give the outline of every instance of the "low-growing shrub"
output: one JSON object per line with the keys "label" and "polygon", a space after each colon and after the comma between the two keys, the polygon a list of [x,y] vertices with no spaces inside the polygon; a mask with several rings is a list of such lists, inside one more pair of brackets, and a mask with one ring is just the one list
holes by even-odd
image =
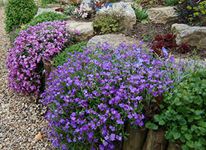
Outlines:
{"label": "low-growing shrub", "polygon": [[161,114],[154,116],[154,120],[160,127],[163,126],[166,130],[166,138],[173,142],[177,141],[182,143],[182,149],[184,150],[193,149],[204,150],[206,146],[206,109],[205,111],[206,103],[206,70],[202,69],[191,73],[184,78],[183,81],[176,85],[172,91],[166,95],[161,108]]}
{"label": "low-growing shrub", "polygon": [[97,15],[94,20],[93,22],[93,26],[95,31],[96,32],[100,34],[105,34],[110,33],[119,32],[123,30],[121,23],[122,19],[120,16],[113,14],[114,15],[106,14],[100,14],[102,15]]}
{"label": "low-growing shrub", "polygon": [[181,53],[185,53],[190,51],[191,50],[190,46],[185,43],[178,45],[176,43],[176,39],[175,41],[176,35],[169,33],[168,34],[156,35],[152,43],[151,47],[154,51],[156,53],[160,56],[164,55],[163,54],[162,48],[163,50],[164,48],[168,50],[169,51],[176,51]]}
{"label": "low-growing shrub", "polygon": [[170,76],[172,72],[168,67],[169,61],[154,58],[152,53],[146,53],[146,50],[136,46],[130,47],[126,45],[122,44],[116,49],[112,50],[108,44],[104,44],[94,49],[87,48],[81,53],[70,53],[68,61],[51,73],[47,83],[47,88],[42,95],[42,101],[44,105],[48,106],[48,111],[46,117],[49,123],[49,127],[51,128],[50,137],[54,146],[63,150],[74,149],[98,149],[102,150],[107,149],[114,149],[116,143],[121,142],[127,134],[124,129],[126,123],[134,127],[143,127],[144,116],[142,108],[142,102],[149,103],[151,99],[161,95],[168,89],[173,81],[171,80]]}
{"label": "low-growing shrub", "polygon": [[5,22],[6,26],[6,30],[7,32],[11,32],[12,30],[17,28],[21,26],[22,24],[26,24],[27,23],[34,17],[37,12],[37,6],[35,4],[34,0],[9,0],[5,10],[6,18]]}
{"label": "low-growing shrub", "polygon": [[177,10],[177,11],[179,14],[179,19],[184,23],[190,24],[193,25],[205,25],[206,21],[206,0],[182,0],[182,2],[178,5]]}
{"label": "low-growing shrub", "polygon": [[44,66],[43,61],[48,61],[55,55],[61,51],[68,39],[68,36],[66,32],[66,22],[45,22],[31,27],[26,30],[20,32],[19,36],[16,39],[12,47],[9,51],[7,61],[7,65],[9,72],[9,87],[17,92],[20,92],[26,94],[32,94],[30,93],[38,94],[40,90],[41,84],[42,75],[44,70]]}
{"label": "low-growing shrub", "polygon": [[53,58],[53,66],[56,67],[62,65],[66,62],[67,62],[68,58],[69,58],[69,54],[72,53],[79,52],[83,52],[84,47],[86,47],[87,42],[81,42],[70,46],[63,51]]}

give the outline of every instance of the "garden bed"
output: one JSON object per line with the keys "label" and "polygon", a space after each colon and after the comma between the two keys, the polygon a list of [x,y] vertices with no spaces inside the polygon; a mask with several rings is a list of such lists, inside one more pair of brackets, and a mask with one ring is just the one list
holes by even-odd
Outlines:
{"label": "garden bed", "polygon": [[[54,9],[47,5],[56,1],[42,1],[45,12],[37,13],[38,8],[33,1],[16,3],[16,0],[10,0],[6,9],[6,31],[11,35],[12,47],[8,52],[7,64],[9,80],[9,87],[14,91],[27,95],[33,95],[48,109],[45,115],[49,130],[48,136],[54,147],[64,150],[92,149],[101,150],[111,149],[126,150],[152,150],[204,149],[206,132],[205,119],[205,85],[206,79],[204,66],[193,58],[198,57],[204,61],[206,56],[204,40],[206,33],[206,28],[204,24],[206,1],[191,1],[185,0],[179,4],[177,0],[131,2],[133,3],[119,2],[114,3],[108,2],[84,1],[74,4],[62,3],[61,12],[56,13]],[[185,61],[177,62],[174,58],[193,61]]]}

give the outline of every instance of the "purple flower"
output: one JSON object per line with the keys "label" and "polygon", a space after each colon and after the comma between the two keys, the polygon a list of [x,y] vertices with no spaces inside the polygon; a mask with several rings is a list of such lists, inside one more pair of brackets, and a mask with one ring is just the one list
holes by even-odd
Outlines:
{"label": "purple flower", "polygon": [[[125,121],[127,121],[131,126],[140,127],[144,126],[144,116],[141,104],[143,102],[149,97],[153,98],[162,95],[165,91],[169,89],[173,81],[171,78],[172,71],[171,70],[172,65],[170,61],[157,59],[152,53],[147,53],[142,47],[138,46],[129,47],[127,44],[122,44],[116,49],[112,50],[108,44],[98,45],[96,49],[85,48],[83,53],[69,54],[70,57],[67,62],[52,72],[47,83],[47,88],[42,95],[43,101],[42,99],[43,104],[48,106],[50,114],[46,116],[52,131],[50,138],[53,140],[57,139],[67,145],[67,149],[72,149],[74,145],[79,146],[83,146],[87,145],[88,149],[98,148],[104,150],[111,150],[115,148],[113,141],[122,141]],[[59,149],[59,145],[54,145]],[[59,135],[63,132],[62,136]]]}
{"label": "purple flower", "polygon": [[20,32],[19,36],[16,39],[12,47],[9,52],[7,59],[7,65],[9,72],[9,87],[17,92],[20,92],[26,94],[38,94],[40,91],[41,84],[44,71],[43,61],[50,61],[52,57],[60,52],[64,46],[68,39],[68,36],[66,30],[66,22],[61,22],[55,21],[57,22],[47,22],[41,23],[35,26],[30,27],[26,30]]}

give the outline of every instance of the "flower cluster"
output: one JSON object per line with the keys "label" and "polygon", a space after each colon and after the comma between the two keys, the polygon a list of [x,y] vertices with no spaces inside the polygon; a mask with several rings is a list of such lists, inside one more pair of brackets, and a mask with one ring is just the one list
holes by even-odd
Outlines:
{"label": "flower cluster", "polygon": [[42,95],[42,101],[44,105],[48,106],[48,111],[46,115],[51,130],[49,133],[54,146],[63,150],[74,149],[76,148],[108,150],[116,148],[114,143],[121,142],[125,136],[125,123],[135,127],[140,127],[144,126],[144,115],[142,109],[142,101],[145,101],[146,95],[154,98],[162,94],[171,84],[173,82],[170,77],[171,71],[167,69],[168,61],[163,61],[154,57],[152,54],[144,52],[147,51],[140,46],[127,46],[126,44],[122,44],[114,50],[111,49],[109,45],[105,43],[95,49],[87,47],[82,53],[69,54],[68,62],[58,68],[51,73],[47,83],[47,88]]}
{"label": "flower cluster", "polygon": [[44,68],[43,62],[44,60],[48,61],[56,54],[61,51],[64,45],[68,40],[65,26],[65,22],[45,22],[31,27],[26,30],[20,32],[19,36],[16,39],[13,46],[9,51],[7,62],[7,66],[9,70],[9,86],[14,90],[21,93],[28,94],[33,93],[38,94],[41,85],[42,75]]}

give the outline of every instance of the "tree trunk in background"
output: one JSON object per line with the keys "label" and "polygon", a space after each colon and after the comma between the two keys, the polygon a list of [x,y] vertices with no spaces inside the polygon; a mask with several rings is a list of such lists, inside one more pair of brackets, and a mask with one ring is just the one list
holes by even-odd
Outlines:
{"label": "tree trunk in background", "polygon": [[147,129],[133,129],[130,127],[128,127],[127,130],[129,134],[129,135],[128,139],[125,140],[123,146],[123,150],[142,150],[143,147],[146,139],[147,133]]}
{"label": "tree trunk in background", "polygon": [[150,129],[147,135],[147,138],[143,148],[143,150],[166,150],[167,144],[167,142],[164,136],[164,131],[162,130],[155,131],[151,130]]}

